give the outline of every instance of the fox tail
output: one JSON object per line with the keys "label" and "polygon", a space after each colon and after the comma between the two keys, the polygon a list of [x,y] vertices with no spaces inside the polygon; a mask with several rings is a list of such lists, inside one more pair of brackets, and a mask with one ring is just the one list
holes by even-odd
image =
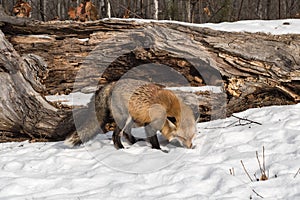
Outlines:
{"label": "fox tail", "polygon": [[78,110],[73,112],[74,119],[74,123],[76,127],[74,131],[70,133],[68,137],[65,139],[64,143],[68,146],[72,147],[86,142],[92,139],[99,133],[103,133],[105,125],[111,117],[110,107],[109,102],[110,104],[110,99],[113,87],[113,84],[109,84],[104,86],[99,90],[96,93],[92,98],[91,102],[89,103],[87,108]]}

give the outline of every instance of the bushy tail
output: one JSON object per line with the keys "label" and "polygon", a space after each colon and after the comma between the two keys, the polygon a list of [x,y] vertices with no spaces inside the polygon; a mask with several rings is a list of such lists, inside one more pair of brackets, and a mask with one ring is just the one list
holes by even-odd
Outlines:
{"label": "bushy tail", "polygon": [[73,146],[79,145],[88,141],[95,137],[99,133],[103,133],[104,126],[111,117],[110,106],[109,104],[112,91],[114,84],[109,84],[99,89],[96,93],[92,98],[91,102],[88,104],[88,108],[79,110],[74,112],[73,117],[74,115],[74,122],[77,129],[69,135],[65,140],[65,144],[72,147]]}
{"label": "bushy tail", "polygon": [[69,135],[66,139],[64,143],[68,146],[72,147],[78,145],[79,145],[88,141],[97,135],[97,133],[101,132],[99,122],[95,114],[92,113],[94,112],[90,107],[87,109],[83,110],[74,113],[74,121],[76,129],[76,130]]}

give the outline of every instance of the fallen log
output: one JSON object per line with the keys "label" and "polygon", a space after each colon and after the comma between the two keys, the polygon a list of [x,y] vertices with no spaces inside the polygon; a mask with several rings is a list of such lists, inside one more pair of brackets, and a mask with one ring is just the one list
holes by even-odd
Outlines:
{"label": "fallen log", "polygon": [[[221,92],[197,91],[201,116],[200,122],[229,116],[233,113],[256,107],[275,105],[293,104],[300,101],[300,35],[281,35],[277,36],[260,33],[232,33],[212,30],[193,26],[171,23],[113,20],[102,20],[85,23],[64,21],[40,22],[6,16],[0,10],[0,25],[2,32],[0,36],[1,57],[0,62],[0,75],[2,92],[0,96],[0,128],[2,136],[0,141],[6,141],[10,138],[19,138],[53,140],[63,140],[69,132],[74,130],[74,125],[71,108],[60,107],[47,101],[44,97],[50,94],[66,94],[77,91],[86,92],[94,91],[100,85],[126,77],[149,80],[172,86],[211,86],[221,88]],[[174,79],[176,72],[179,78]]]}

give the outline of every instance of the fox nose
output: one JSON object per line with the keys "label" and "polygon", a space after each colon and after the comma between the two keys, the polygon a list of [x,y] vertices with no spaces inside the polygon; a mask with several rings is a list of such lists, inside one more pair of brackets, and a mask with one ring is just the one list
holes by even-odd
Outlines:
{"label": "fox nose", "polygon": [[191,149],[193,148],[193,144],[191,143],[186,143],[185,146],[186,148]]}
{"label": "fox nose", "polygon": [[194,146],[193,145],[191,141],[184,141],[182,144],[182,146],[188,149],[190,149]]}
{"label": "fox nose", "polygon": [[170,143],[174,145],[174,146],[187,148],[188,149],[193,149],[195,146],[191,143],[193,142],[187,141],[183,142],[181,141],[177,138],[172,138],[174,139],[170,140]]}

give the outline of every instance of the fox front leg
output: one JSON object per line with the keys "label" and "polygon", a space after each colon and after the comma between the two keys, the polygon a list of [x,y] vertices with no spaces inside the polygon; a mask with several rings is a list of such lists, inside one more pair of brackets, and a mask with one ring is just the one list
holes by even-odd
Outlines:
{"label": "fox front leg", "polygon": [[145,129],[148,139],[149,137],[149,141],[151,144],[153,149],[161,149],[160,146],[159,142],[157,137],[156,130],[151,127],[151,125],[147,125],[146,127],[145,125]]}
{"label": "fox front leg", "polygon": [[121,136],[124,135],[127,140],[132,144],[136,143],[136,141],[135,137],[131,135],[130,130],[129,128],[127,131],[123,130],[120,129],[119,126],[115,126],[117,127],[114,129],[112,137],[114,145],[116,149],[121,149],[125,147],[122,144],[121,140]]}
{"label": "fox front leg", "polygon": [[132,134],[125,132],[123,132],[123,134],[128,141],[132,144],[136,143],[136,139]]}
{"label": "fox front leg", "polygon": [[146,125],[148,126],[145,126],[145,130],[148,136],[149,140],[149,141],[151,144],[153,149],[157,149],[160,150],[165,153],[168,153],[168,150],[162,150],[160,147],[159,140],[158,142],[157,133],[156,135],[157,130],[152,128],[150,125]]}
{"label": "fox front leg", "polygon": [[134,123],[131,116],[129,116],[126,121],[125,125],[122,131],[122,133],[128,141],[132,144],[136,143],[136,139],[135,138],[131,133],[132,128]]}
{"label": "fox front leg", "polygon": [[145,130],[153,149],[161,149],[158,140],[156,132],[162,129],[164,125],[167,118],[166,111],[164,107],[162,105],[158,104],[153,104],[149,109],[149,116],[151,120],[151,122],[145,126]]}

